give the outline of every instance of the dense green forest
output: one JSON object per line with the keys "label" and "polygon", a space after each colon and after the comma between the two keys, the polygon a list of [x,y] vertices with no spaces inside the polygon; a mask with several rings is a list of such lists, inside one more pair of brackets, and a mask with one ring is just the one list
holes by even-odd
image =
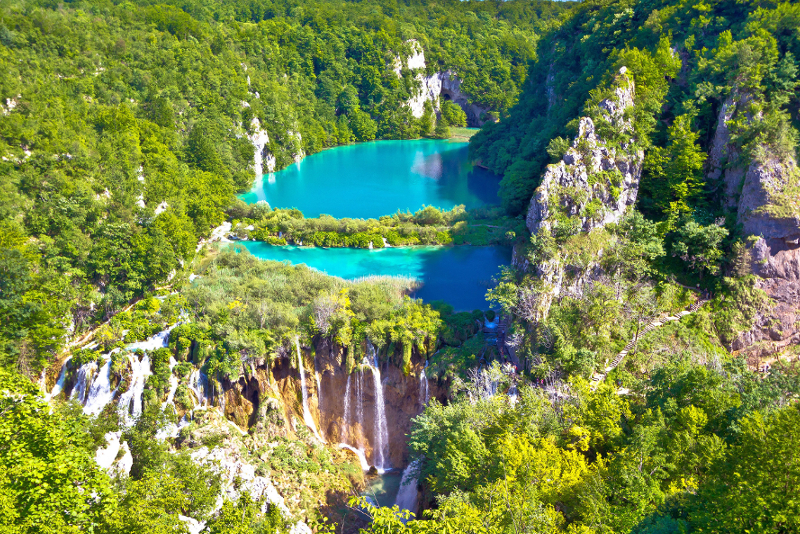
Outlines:
{"label": "dense green forest", "polygon": [[[151,533],[188,532],[193,520],[206,521],[195,532],[469,533],[787,533],[800,531],[800,344],[778,344],[792,327],[768,315],[775,302],[754,270],[774,259],[754,260],[759,235],[744,230],[742,211],[721,174],[741,168],[776,179],[755,214],[800,228],[800,175],[795,164],[800,122],[800,3],[741,0],[436,1],[356,1],[65,2],[0,0],[0,380],[0,532]],[[489,111],[469,150],[475,161],[501,176],[502,206],[467,212],[430,208],[365,220],[303,217],[300,211],[235,200],[254,181],[252,136],[262,127],[278,168],[325,148],[358,141],[444,135],[446,125],[463,125],[463,112],[447,105],[416,118],[406,103],[417,91],[416,73],[396,62],[412,53],[412,38],[424,48],[427,74],[453,69],[470,101]],[[202,246],[214,227],[230,221],[234,237],[325,246],[514,243],[514,261],[493,283],[486,298],[504,319],[506,353],[488,341],[495,311],[454,312],[448,304],[408,299],[413,279],[377,278],[348,282],[299,266],[260,261],[237,247]],[[352,455],[299,421],[307,408],[306,385],[323,355],[344,371],[347,393],[382,369],[408,400],[429,381],[438,392],[410,422],[406,459],[417,472],[419,517],[362,498],[366,475]],[[563,188],[544,200],[555,207],[532,234],[530,204],[548,174],[577,158],[592,159],[594,149],[611,154],[609,168],[634,167],[641,153],[638,193],[619,219],[602,225],[603,197],[616,202],[626,186],[615,169],[585,177],[594,199],[577,212],[568,209],[585,191]],[[140,386],[140,405],[107,404],[96,414],[81,405],[86,371],[106,368],[116,400]],[[751,362],[737,340],[757,326],[770,332]],[[107,469],[98,465],[110,434],[125,443]],[[125,349],[170,328],[169,343],[157,349]],[[266,478],[284,495],[251,494]],[[561,268],[562,293],[553,292],[553,265]],[[630,107],[608,112],[630,92]],[[90,330],[92,345],[70,344]],[[780,251],[797,249],[791,233]],[[130,456],[127,474],[114,470]]]}
{"label": "dense green forest", "polygon": [[407,41],[414,38],[425,46],[428,70],[457,69],[472,100],[500,114],[517,101],[538,36],[563,9],[559,3],[521,1],[502,4],[475,2],[414,3],[284,2],[151,3],[75,2],[64,4],[3,1],[0,13],[0,98],[4,106],[0,115],[3,272],[14,276],[14,288],[4,299],[0,353],[5,363],[35,374],[59,350],[65,332],[80,331],[110,317],[129,302],[164,283],[193,256],[198,241],[229,216],[227,210],[236,206],[234,194],[253,183],[252,119],[258,119],[269,137],[268,149],[282,167],[298,156],[355,140],[413,138],[432,131],[431,114],[415,119],[405,103],[419,88],[408,69],[395,73],[396,60],[411,52]]}

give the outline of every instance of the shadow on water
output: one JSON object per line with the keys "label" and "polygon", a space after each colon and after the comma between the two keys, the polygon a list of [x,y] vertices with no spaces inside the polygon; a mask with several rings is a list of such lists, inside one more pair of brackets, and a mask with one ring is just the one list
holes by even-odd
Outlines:
{"label": "shadow on water", "polygon": [[265,260],[288,261],[294,264],[303,263],[310,267],[332,275],[348,279],[355,279],[370,275],[410,276],[422,281],[423,285],[413,296],[427,301],[442,300],[452,305],[456,311],[470,311],[474,309],[487,309],[485,295],[493,277],[499,273],[501,266],[510,264],[511,247],[496,246],[478,247],[465,246],[453,247],[403,247],[374,250],[340,248],[326,249],[310,247],[274,246],[259,242],[244,242],[240,243],[255,256]]}
{"label": "shadow on water", "polygon": [[[496,205],[500,203],[498,194],[500,177],[484,169],[472,165],[468,158],[468,145],[464,143],[451,143],[452,148],[443,149],[435,155],[440,172],[437,181],[437,195],[451,204],[457,204],[464,199],[472,199],[466,204],[467,210],[485,205]],[[425,166],[426,169],[434,169],[438,166],[432,163]]]}
{"label": "shadow on water", "polygon": [[492,279],[498,275],[502,266],[510,264],[511,248],[502,246],[475,247],[471,246],[444,247],[445,254],[429,254],[422,256],[420,269],[423,274],[423,286],[411,296],[427,302],[438,300],[444,301],[452,305],[455,311],[471,311],[475,309],[487,309],[489,305],[485,298],[487,290],[492,286]]}

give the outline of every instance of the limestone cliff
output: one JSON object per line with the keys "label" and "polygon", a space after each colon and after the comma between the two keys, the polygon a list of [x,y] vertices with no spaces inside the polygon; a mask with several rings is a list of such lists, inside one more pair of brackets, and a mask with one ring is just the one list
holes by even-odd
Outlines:
{"label": "limestone cliff", "polygon": [[[581,117],[578,134],[560,162],[549,165],[531,200],[525,223],[531,233],[540,237],[557,237],[570,246],[562,245],[559,251],[547,258],[537,257],[532,265],[523,251],[516,249],[514,255],[514,265],[535,271],[543,285],[541,295],[539,314],[545,317],[553,298],[566,294],[579,296],[586,284],[602,275],[602,270],[595,260],[601,256],[605,242],[610,236],[602,230],[605,225],[619,222],[637,198],[644,154],[636,145],[634,127],[628,113],[634,106],[635,88],[634,83],[623,66],[616,79],[611,96],[599,102],[597,119],[602,122],[607,131],[614,131],[616,141],[605,139],[598,133],[595,123],[590,117]],[[594,258],[586,262],[585,257]]]}
{"label": "limestone cliff", "polygon": [[[442,72],[436,72],[431,75],[425,75],[426,63],[423,47],[415,40],[411,40],[406,43],[411,47],[412,53],[406,58],[405,67],[415,73],[414,77],[419,84],[417,92],[409,99],[408,104],[415,118],[419,118],[423,116],[425,103],[430,101],[436,113],[440,110],[441,100],[451,100],[463,109],[467,117],[468,126],[479,127],[489,120],[487,113],[489,109],[472,102],[469,98],[461,89],[462,81],[454,71],[448,69]],[[396,58],[392,67],[399,77],[404,64],[400,58]]]}
{"label": "limestone cliff", "polygon": [[549,165],[531,201],[526,220],[527,227],[534,235],[541,230],[552,231],[555,227],[567,224],[567,218],[573,224],[579,222],[580,230],[587,232],[613,222],[619,222],[628,207],[635,204],[644,155],[643,151],[637,148],[633,138],[633,124],[625,116],[625,111],[633,106],[635,88],[624,67],[620,72],[613,96],[599,103],[602,117],[619,132],[630,138],[617,148],[596,134],[594,121],[588,117],[580,118],[578,135],[559,163]]}
{"label": "limestone cliff", "polygon": [[[747,94],[735,90],[723,104],[718,115],[718,122],[710,153],[708,175],[709,181],[719,183],[724,193],[724,202],[748,239],[752,273],[758,277],[757,286],[765,291],[772,301],[769,309],[759,314],[753,327],[732,343],[732,350],[745,351],[756,359],[780,351],[788,345],[800,343],[800,176],[795,159],[790,155],[777,156],[769,147],[761,147],[756,157],[746,165],[736,164],[739,160],[738,148],[732,144],[729,123],[737,117],[737,113],[746,113],[746,104],[751,100]],[[748,121],[760,118],[747,116]]]}
{"label": "limestone cliff", "polygon": [[[302,347],[307,372],[306,383],[310,412],[321,437],[331,444],[347,441],[360,445],[369,464],[375,464],[374,447],[377,441],[375,420],[378,398],[375,390],[373,376],[368,368],[348,374],[344,366],[344,349],[324,341],[317,341],[314,347]],[[227,418],[243,429],[255,427],[275,435],[286,435],[299,432],[305,427],[304,422],[300,378],[296,363],[292,357],[279,358],[268,370],[265,360],[246,367],[238,380],[222,384],[224,402],[214,402],[220,405]],[[406,436],[410,430],[412,418],[421,413],[424,405],[420,384],[423,363],[416,355],[412,360],[412,372],[406,376],[397,365],[380,365],[382,391],[388,435],[388,463],[393,467],[403,467],[407,462],[408,453]],[[432,380],[429,384],[430,397],[442,400],[446,397],[446,389]],[[346,419],[347,403],[350,407],[350,417]],[[348,375],[351,383],[348,389]]]}

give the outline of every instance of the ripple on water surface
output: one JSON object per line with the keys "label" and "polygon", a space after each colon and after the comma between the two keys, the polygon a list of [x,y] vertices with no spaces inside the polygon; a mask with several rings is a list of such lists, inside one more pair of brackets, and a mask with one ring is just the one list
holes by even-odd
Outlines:
{"label": "ripple on water surface", "polygon": [[499,272],[501,266],[510,264],[511,252],[509,247],[496,246],[476,247],[469,246],[429,247],[398,247],[370,250],[365,249],[282,246],[273,246],[260,242],[241,242],[255,257],[266,260],[288,261],[294,264],[303,264],[333,276],[350,279],[373,275],[408,276],[419,280],[424,284],[414,296],[428,302],[435,300],[447,301],[459,312],[487,308],[485,294],[493,276]]}
{"label": "ripple on water surface", "polygon": [[462,204],[469,209],[498,203],[499,176],[469,164],[467,142],[429,140],[379,141],[338,147],[312,155],[278,172],[258,177],[251,191],[240,197],[250,204],[264,199],[273,207],[300,209],[307,218],[327,214],[339,218],[375,218],[400,211],[416,211],[426,204],[446,209]]}

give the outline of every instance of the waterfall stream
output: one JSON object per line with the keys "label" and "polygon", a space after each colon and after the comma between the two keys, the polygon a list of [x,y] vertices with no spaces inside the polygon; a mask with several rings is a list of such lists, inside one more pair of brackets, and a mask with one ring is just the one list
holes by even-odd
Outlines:
{"label": "waterfall stream", "polygon": [[47,397],[48,400],[53,398],[59,395],[63,391],[68,363],[70,362],[71,356],[66,358],[62,365],[57,381],[50,393]]}
{"label": "waterfall stream", "polygon": [[96,362],[88,362],[80,367],[77,374],[76,383],[71,393],[70,398],[78,401],[79,403],[84,404],[86,400],[87,390],[90,386],[93,373],[97,370],[97,366]]}
{"label": "waterfall stream", "polygon": [[298,338],[295,338],[295,346],[297,354],[299,373],[300,373],[302,394],[303,408],[303,418],[305,423],[317,438],[320,441],[324,443],[325,441],[319,433],[309,408],[308,394],[303,359]]}
{"label": "waterfall stream", "polygon": [[395,504],[402,510],[408,510],[416,514],[418,494],[417,485],[419,474],[419,460],[414,460],[404,469]]}
{"label": "waterfall stream", "polygon": [[351,416],[351,405],[350,400],[351,382],[352,374],[348,374],[347,378],[345,395],[344,400],[344,408],[343,425],[340,431],[340,440],[343,444],[348,441],[349,431],[352,425]]}
{"label": "waterfall stream", "polygon": [[83,410],[86,415],[98,415],[113,398],[116,391],[112,392],[110,382],[110,376],[111,358],[109,354],[105,358],[105,362],[99,371],[89,390]]}
{"label": "waterfall stream", "polygon": [[[424,367],[420,375],[420,398],[422,401],[423,408],[427,405],[430,399],[429,388],[429,384],[426,375]],[[425,366],[427,368],[427,361]]]}
{"label": "waterfall stream", "polygon": [[375,392],[375,410],[374,425],[375,443],[373,447],[373,457],[376,467],[380,469],[386,469],[390,467],[389,458],[389,442],[388,427],[385,409],[385,403],[377,353],[373,345],[367,340],[368,353],[372,356],[372,365],[370,365],[373,377],[373,384]]}
{"label": "waterfall stream", "polygon": [[131,426],[141,414],[142,410],[142,397],[147,378],[151,375],[150,362],[149,354],[145,353],[140,362],[135,354],[129,354],[128,357],[132,372],[130,380],[130,385],[127,391],[120,396],[118,407],[120,415],[124,423]]}

